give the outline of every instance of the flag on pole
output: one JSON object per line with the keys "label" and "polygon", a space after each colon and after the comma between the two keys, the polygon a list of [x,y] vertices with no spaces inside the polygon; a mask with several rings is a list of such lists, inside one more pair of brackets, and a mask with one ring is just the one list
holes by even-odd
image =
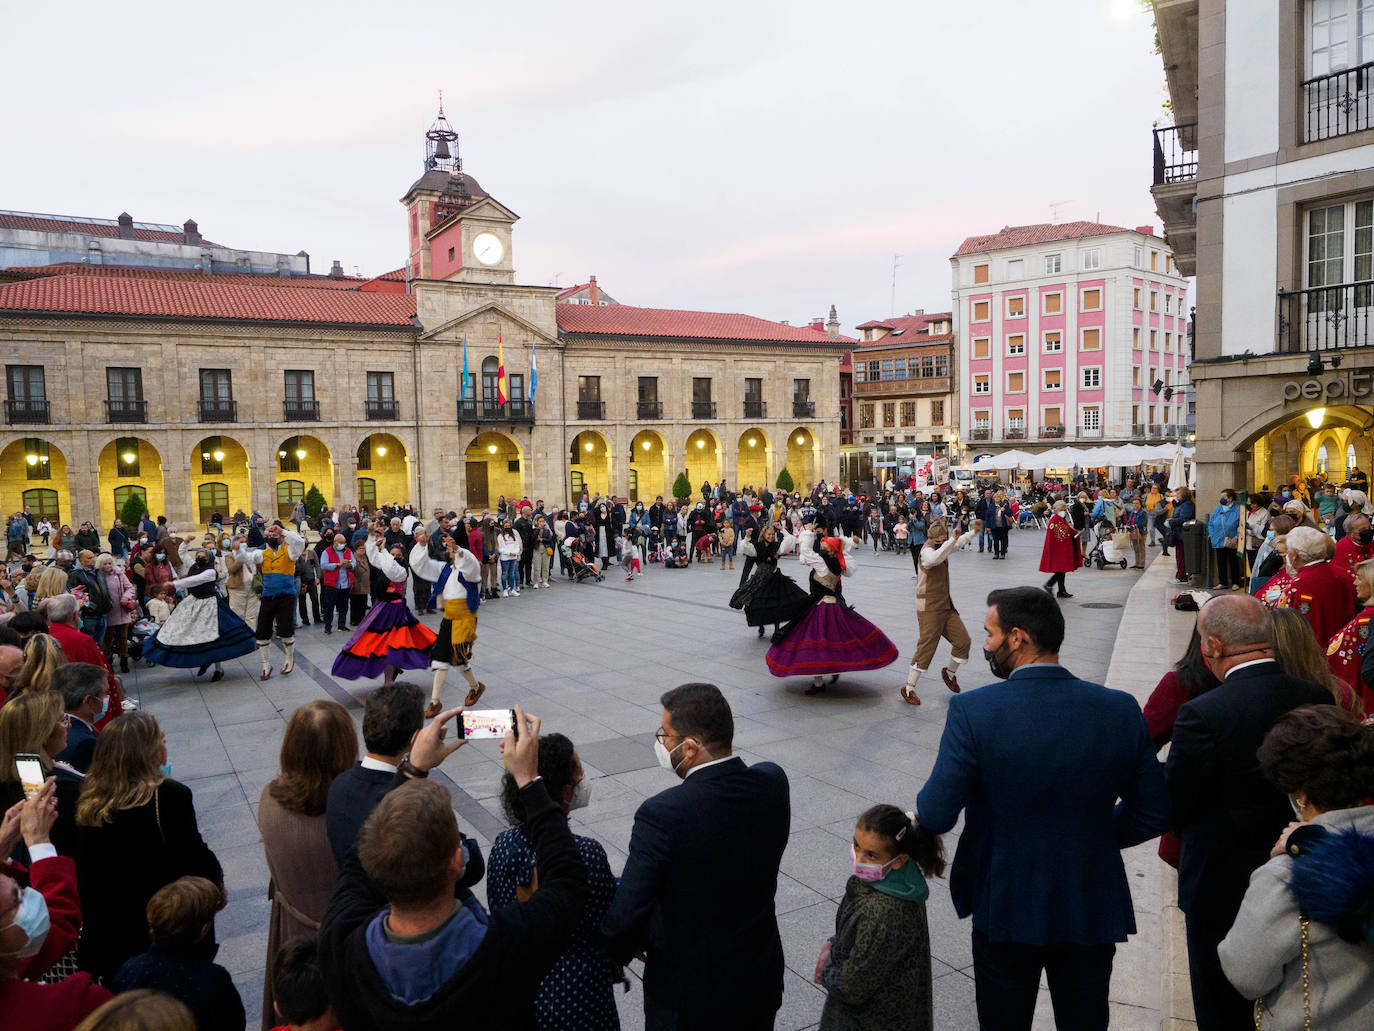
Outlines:
{"label": "flag on pole", "polygon": [[533,404],[538,381],[536,356],[535,351],[535,344],[532,339],[531,345],[530,385],[529,394],[529,402]]}
{"label": "flag on pole", "polygon": [[502,336],[498,329],[498,365],[497,388],[497,403],[503,405],[507,403],[506,374],[504,360]]}
{"label": "flag on pole", "polygon": [[465,402],[469,379],[467,344],[465,335],[463,341],[463,359],[462,374],[460,384],[460,403]]}

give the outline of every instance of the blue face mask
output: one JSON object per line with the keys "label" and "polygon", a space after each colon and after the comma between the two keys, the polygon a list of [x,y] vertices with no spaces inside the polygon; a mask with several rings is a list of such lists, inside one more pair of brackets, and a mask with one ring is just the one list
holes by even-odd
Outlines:
{"label": "blue face mask", "polygon": [[100,711],[96,716],[94,722],[98,722],[106,716],[109,706],[109,697],[108,692],[102,697],[102,702]]}
{"label": "blue face mask", "polygon": [[166,762],[160,768],[160,772],[166,777],[171,777],[172,771],[172,766],[170,762]]}
{"label": "blue face mask", "polygon": [[459,843],[460,845],[465,870],[470,862],[470,851],[465,839]]}
{"label": "blue face mask", "polygon": [[50,927],[49,915],[46,901],[40,892],[31,887],[27,887],[22,890],[20,904],[11,923],[5,928],[16,926],[21,928],[27,936],[27,941],[14,955],[21,960],[35,956],[42,947]]}

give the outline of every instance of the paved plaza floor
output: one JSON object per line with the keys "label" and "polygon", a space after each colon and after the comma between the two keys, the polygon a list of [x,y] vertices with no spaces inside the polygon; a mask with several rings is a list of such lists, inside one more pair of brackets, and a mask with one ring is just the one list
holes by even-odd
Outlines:
{"label": "paved plaza floor", "polygon": [[[726,602],[740,575],[712,565],[672,571],[657,567],[630,584],[613,568],[604,583],[555,587],[483,604],[474,666],[488,686],[482,707],[519,703],[575,742],[592,785],[591,805],[572,814],[574,830],[600,840],[617,875],[623,865],[635,810],[642,799],[676,782],[657,766],[652,746],[663,690],[690,680],[711,680],[723,689],[736,715],[735,749],[749,762],[773,760],[787,772],[791,783],[792,829],[778,886],[777,911],[788,968],[778,1029],[810,1028],[818,1022],[824,994],[810,983],[817,953],[829,934],[849,870],[848,844],[856,815],[876,801],[911,808],[935,761],[949,696],[936,675],[923,678],[919,708],[902,703],[897,691],[916,643],[913,567],[908,555],[859,553],[856,574],[845,586],[852,604],[893,638],[902,656],[884,671],[845,676],[823,696],[807,697],[805,679],[779,680],[768,674],[763,657],[767,646]],[[230,905],[218,918],[220,957],[240,987],[251,1029],[258,1019],[268,926],[267,871],[255,819],[261,789],[276,773],[284,720],[299,705],[326,696],[348,704],[361,724],[361,698],[375,683],[336,681],[327,672],[342,639],[315,626],[298,631],[296,672],[261,684],[254,656],[229,664],[221,683],[196,682],[189,671],[138,668],[125,678],[126,688],[164,727],[174,776],[192,787],[202,832],[223,862]],[[1118,952],[1112,994],[1114,1028],[1159,1028],[1159,864],[1149,843],[1126,854],[1141,933]],[[1063,663],[1077,675],[1101,682],[1107,680],[1125,607],[1141,573],[1111,569],[1071,574]],[[996,562],[972,549],[951,559],[954,598],[974,638],[973,659],[960,676],[966,691],[991,680],[980,654],[985,594],[994,587],[1037,583],[1043,531],[1014,531],[1008,561]],[[969,922],[956,919],[945,880],[933,881],[929,909],[937,1028],[976,1028]],[[502,768],[495,741],[466,745],[441,767],[462,829],[488,847],[505,825],[497,799]],[[1174,651],[1162,599],[1168,559],[1158,562],[1143,578],[1156,582],[1148,599],[1133,598],[1131,689],[1142,699]],[[638,977],[619,1007],[625,1028],[643,1026]],[[461,678],[453,676],[446,692],[449,705],[461,700]],[[1053,1027],[1043,990],[1037,1026]],[[784,558],[783,570],[804,583],[798,563]],[[949,654],[942,643],[933,671]],[[952,858],[957,832],[945,838]],[[409,675],[427,689],[427,674]]]}

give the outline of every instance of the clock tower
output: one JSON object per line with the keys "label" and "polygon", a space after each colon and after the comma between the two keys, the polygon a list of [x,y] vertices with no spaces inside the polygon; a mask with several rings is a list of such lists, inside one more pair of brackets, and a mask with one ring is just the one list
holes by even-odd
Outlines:
{"label": "clock tower", "polygon": [[463,171],[457,135],[444,115],[441,101],[438,116],[425,135],[425,153],[422,176],[411,186],[401,201],[407,210],[408,228],[407,268],[411,279],[440,279],[478,283],[514,283],[511,247],[512,228],[518,216],[484,191],[474,178]]}

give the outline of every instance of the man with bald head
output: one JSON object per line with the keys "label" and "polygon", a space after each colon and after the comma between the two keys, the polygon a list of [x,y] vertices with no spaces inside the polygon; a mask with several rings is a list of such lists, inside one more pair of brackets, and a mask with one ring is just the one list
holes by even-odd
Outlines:
{"label": "man with bald head", "polygon": [[1186,921],[1192,989],[1199,1031],[1252,1027],[1252,1004],[1233,989],[1220,967],[1216,948],[1235,920],[1252,872],[1268,860],[1271,847],[1293,815],[1287,797],[1262,775],[1255,753],[1270,729],[1286,713],[1303,705],[1330,704],[1333,697],[1324,687],[1284,674],[1277,663],[1269,614],[1257,600],[1245,595],[1224,595],[1209,600],[1198,613],[1203,659],[1221,685],[1182,706],[1175,724],[1166,772],[1173,812],[1173,828],[1181,837],[1178,896]]}

